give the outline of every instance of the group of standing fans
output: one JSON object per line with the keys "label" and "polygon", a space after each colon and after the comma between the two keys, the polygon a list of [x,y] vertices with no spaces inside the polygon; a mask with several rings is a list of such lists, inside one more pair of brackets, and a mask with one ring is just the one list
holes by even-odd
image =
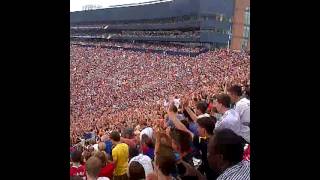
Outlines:
{"label": "group of standing fans", "polygon": [[[113,121],[108,119],[108,126],[96,125],[102,120],[94,118],[85,127],[79,125],[87,122],[72,120],[71,132],[77,135],[71,134],[70,153],[70,179],[98,180],[117,179],[146,179],[151,180],[174,179],[238,179],[250,179],[250,85],[248,79],[244,79],[243,67],[241,63],[230,61],[221,65],[221,69],[230,71],[236,74],[233,80],[223,84],[217,88],[207,86],[201,87],[199,91],[194,91],[183,94],[177,93],[171,98],[166,98],[163,103],[157,99],[150,109],[145,104],[141,109],[135,108],[126,116],[135,116],[128,122],[122,122],[117,126],[109,125],[109,123],[118,123],[119,116]],[[210,75],[202,77],[201,72],[191,71],[202,80],[210,79]],[[109,113],[110,115],[119,114],[119,110]],[[204,85],[211,82],[200,81]],[[150,99],[143,98],[142,102]],[[221,77],[213,76],[217,80]],[[242,54],[237,57],[246,57]],[[124,117],[127,111],[123,111]],[[144,116],[148,113],[152,116]],[[168,97],[172,95],[167,93]],[[134,113],[141,116],[133,115]]]}

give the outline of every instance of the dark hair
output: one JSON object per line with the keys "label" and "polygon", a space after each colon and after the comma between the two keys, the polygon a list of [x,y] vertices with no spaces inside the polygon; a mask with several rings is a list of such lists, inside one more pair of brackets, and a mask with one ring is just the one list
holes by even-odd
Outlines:
{"label": "dark hair", "polygon": [[154,143],[153,143],[151,138],[148,138],[150,137],[145,134],[144,133],[141,137],[141,144],[145,144],[150,148],[154,148]]}
{"label": "dark hair", "polygon": [[173,104],[175,103],[172,103],[169,108],[170,108],[171,111],[175,113],[179,112],[178,111],[178,108]]}
{"label": "dark hair", "polygon": [[115,131],[112,131],[110,134],[110,139],[111,139],[117,142],[120,141],[120,136],[119,132]]}
{"label": "dark hair", "polygon": [[134,129],[132,128],[127,128],[123,129],[123,131],[121,135],[123,137],[128,138],[132,138],[134,135]]}
{"label": "dark hair", "polygon": [[189,129],[189,123],[187,119],[184,119],[180,121],[184,124],[187,129]]}
{"label": "dark hair", "polygon": [[248,99],[250,99],[250,86],[247,86],[245,89],[245,93]]}
{"label": "dark hair", "polygon": [[208,107],[208,104],[207,103],[203,101],[199,101],[196,105],[196,108],[204,114],[204,112],[205,114]]}
{"label": "dark hair", "polygon": [[232,85],[234,86],[229,87],[227,91],[233,94],[235,94],[235,95],[240,97],[241,95],[242,97],[242,90],[241,86],[237,85]]}
{"label": "dark hair", "polygon": [[223,105],[224,107],[229,108],[231,104],[231,100],[229,96],[226,94],[220,94],[216,96],[217,102]]}
{"label": "dark hair", "polygon": [[191,138],[190,134],[184,131],[174,128],[172,128],[170,132],[170,136],[175,143],[180,146],[181,152],[188,152],[190,150]]}
{"label": "dark hair", "polygon": [[159,147],[158,151],[156,152],[156,156],[155,161],[156,165],[158,165],[160,170],[165,176],[169,176],[171,173],[175,173],[176,171],[176,164],[175,166],[176,160],[175,155],[173,150],[170,146],[163,144],[162,143]]}
{"label": "dark hair", "polygon": [[[184,117],[189,121],[192,121],[191,117],[188,112],[184,109],[183,112]],[[192,108],[191,110],[193,111]]]}
{"label": "dark hair", "polygon": [[129,147],[129,159],[130,159],[138,155],[139,155],[139,150],[136,148]]}
{"label": "dark hair", "polygon": [[204,117],[197,119],[197,122],[200,127],[205,129],[208,134],[213,135],[213,131],[215,127],[215,123],[216,121],[215,117]]}
{"label": "dark hair", "polygon": [[76,150],[71,154],[71,158],[72,162],[81,162],[81,160],[82,152],[77,150]]}
{"label": "dark hair", "polygon": [[85,167],[88,175],[90,176],[97,177],[102,167],[102,163],[100,159],[94,156],[93,156],[91,157],[90,157],[86,163]]}
{"label": "dark hair", "polygon": [[129,169],[129,179],[131,180],[135,180],[144,179],[145,177],[145,171],[143,167],[140,163],[136,161],[132,161],[130,164],[128,171]]}
{"label": "dark hair", "polygon": [[215,153],[219,153],[223,155],[223,160],[230,162],[233,165],[239,163],[243,158],[244,146],[244,142],[242,138],[229,129],[223,129],[215,131],[215,133],[214,138],[211,138],[211,142],[214,139],[214,144],[212,143],[214,147],[210,147],[215,149]]}

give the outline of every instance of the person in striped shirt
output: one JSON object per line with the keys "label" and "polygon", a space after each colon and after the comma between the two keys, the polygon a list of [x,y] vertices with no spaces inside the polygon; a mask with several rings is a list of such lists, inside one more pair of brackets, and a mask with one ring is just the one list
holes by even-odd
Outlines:
{"label": "person in striped shirt", "polygon": [[210,167],[219,173],[217,180],[250,180],[250,161],[243,160],[244,144],[242,138],[229,129],[216,130],[213,136],[209,141],[207,154]]}

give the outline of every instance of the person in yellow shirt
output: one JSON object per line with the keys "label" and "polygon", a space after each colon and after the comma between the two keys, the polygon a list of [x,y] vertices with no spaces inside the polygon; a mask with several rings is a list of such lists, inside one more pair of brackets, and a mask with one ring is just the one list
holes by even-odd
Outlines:
{"label": "person in yellow shirt", "polygon": [[115,168],[113,180],[126,180],[128,179],[127,175],[129,156],[129,148],[127,144],[123,143],[120,142],[120,136],[119,132],[115,131],[112,131],[110,135],[110,140],[111,140],[114,147],[112,150],[112,156],[114,165],[115,163]]}

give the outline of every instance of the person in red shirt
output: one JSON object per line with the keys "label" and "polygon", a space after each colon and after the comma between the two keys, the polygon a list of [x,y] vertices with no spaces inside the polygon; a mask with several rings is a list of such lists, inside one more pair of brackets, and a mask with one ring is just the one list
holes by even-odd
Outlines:
{"label": "person in red shirt", "polygon": [[102,167],[99,174],[98,173],[98,177],[107,177],[111,179],[112,179],[114,168],[115,170],[115,166],[114,163],[109,163],[109,158],[105,151],[99,151],[94,154],[94,156],[100,159],[102,163]]}
{"label": "person in red shirt", "polygon": [[70,176],[77,176],[84,177],[86,176],[85,171],[85,166],[83,165],[81,165],[81,160],[82,152],[77,150],[75,151],[71,154],[71,158],[72,162],[70,169]]}
{"label": "person in red shirt", "polygon": [[125,128],[127,129],[124,129],[121,135],[123,137],[120,137],[120,141],[126,144],[131,148],[136,148],[137,144],[137,141],[134,134],[134,129],[130,128]]}

